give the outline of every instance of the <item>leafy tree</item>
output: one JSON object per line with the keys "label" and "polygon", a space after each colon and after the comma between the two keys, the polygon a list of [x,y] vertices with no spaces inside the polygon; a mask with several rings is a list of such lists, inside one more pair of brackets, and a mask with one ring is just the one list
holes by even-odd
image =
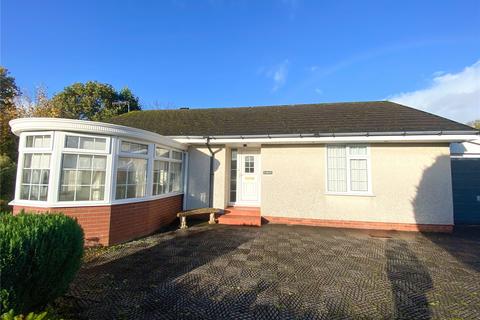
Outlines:
{"label": "leafy tree", "polygon": [[61,92],[55,95],[52,99],[53,104],[60,112],[60,117],[87,120],[101,121],[122,113],[128,112],[128,107],[131,111],[140,109],[139,101],[127,87],[118,92],[110,85],[93,81],[89,81],[85,83],[76,83],[67,87]]}
{"label": "leafy tree", "polygon": [[475,128],[480,130],[480,119],[478,119],[467,123],[467,125],[468,125]]}
{"label": "leafy tree", "polygon": [[14,160],[16,159],[17,139],[11,132],[8,122],[12,119],[16,118],[16,108],[14,100],[21,93],[16,84],[14,77],[10,76],[8,70],[0,65],[0,155],[5,154],[9,157]]}
{"label": "leafy tree", "polygon": [[17,117],[61,117],[61,110],[48,98],[45,87],[39,87],[36,89],[35,100],[33,100],[27,95],[23,94],[18,98],[16,102],[17,112]]}

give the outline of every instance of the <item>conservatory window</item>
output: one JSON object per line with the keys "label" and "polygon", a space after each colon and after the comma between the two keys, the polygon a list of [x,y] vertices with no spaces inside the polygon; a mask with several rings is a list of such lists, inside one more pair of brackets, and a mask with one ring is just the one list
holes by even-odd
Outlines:
{"label": "conservatory window", "polygon": [[146,196],[147,170],[147,159],[124,157],[119,157],[118,160],[117,171],[116,194],[116,199],[138,198]]}
{"label": "conservatory window", "polygon": [[156,195],[168,193],[168,188],[169,182],[168,180],[169,162],[161,160],[155,160],[154,162],[153,181],[153,195]]}
{"label": "conservatory window", "polygon": [[67,135],[65,139],[65,148],[71,149],[92,150],[101,151],[105,151],[107,146],[107,138],[92,137],[78,136],[71,135]]}
{"label": "conservatory window", "polygon": [[60,184],[59,201],[85,201],[104,200],[105,190],[106,164],[107,160],[106,156],[78,154],[63,154],[62,159],[62,166]]}
{"label": "conservatory window", "polygon": [[26,136],[26,140],[25,145],[26,148],[30,148],[41,149],[50,148],[51,144],[51,136],[49,135],[28,135],[30,136]]}
{"label": "conservatory window", "polygon": [[155,153],[156,157],[163,158],[170,158],[170,150],[164,148],[158,147],[156,147],[156,151]]}
{"label": "conservatory window", "polygon": [[180,162],[171,162],[170,165],[170,192],[180,192],[182,188],[182,163]]}
{"label": "conservatory window", "polygon": [[153,186],[152,195],[158,195],[182,191],[183,184],[182,173],[182,165],[183,153],[179,151],[171,150],[156,145],[155,152],[155,156],[153,172]]}
{"label": "conservatory window", "polygon": [[25,200],[31,200],[46,201],[47,199],[50,170],[50,154],[40,153],[30,153],[28,154],[24,154],[24,158],[22,172],[20,191],[20,199]]}
{"label": "conservatory window", "polygon": [[121,141],[121,152],[124,153],[140,154],[144,154],[144,155],[148,154],[148,145],[144,144],[137,143],[125,141]]}

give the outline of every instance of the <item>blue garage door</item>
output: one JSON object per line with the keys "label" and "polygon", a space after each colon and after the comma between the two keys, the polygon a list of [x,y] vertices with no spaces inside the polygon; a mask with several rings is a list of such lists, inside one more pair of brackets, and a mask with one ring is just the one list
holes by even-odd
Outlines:
{"label": "blue garage door", "polygon": [[451,164],[452,170],[452,183],[453,193],[454,215],[455,224],[480,224],[480,158],[452,158]]}

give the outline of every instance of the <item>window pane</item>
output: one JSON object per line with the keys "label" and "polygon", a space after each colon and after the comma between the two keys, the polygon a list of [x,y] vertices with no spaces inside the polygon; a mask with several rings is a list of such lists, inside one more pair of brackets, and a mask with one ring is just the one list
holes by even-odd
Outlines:
{"label": "window pane", "polygon": [[66,136],[66,140],[65,145],[66,148],[73,148],[77,149],[79,146],[79,137],[77,136]]}
{"label": "window pane", "polygon": [[368,191],[367,160],[363,159],[350,159],[351,185],[351,191]]}
{"label": "window pane", "polygon": [[94,150],[95,148],[94,142],[94,138],[84,137],[80,137],[80,149]]}
{"label": "window pane", "polygon": [[148,145],[141,144],[137,143],[122,141],[121,146],[121,151],[127,153],[143,154],[147,154],[148,152]]}
{"label": "window pane", "polygon": [[90,200],[90,187],[88,186],[77,186],[76,191],[76,201],[86,201]]}
{"label": "window pane", "polygon": [[21,186],[20,195],[20,199],[29,200],[29,196],[30,186],[29,184],[22,184]]}
{"label": "window pane", "polygon": [[25,154],[24,158],[24,162],[23,167],[26,168],[31,168],[32,156],[32,154]]}
{"label": "window pane", "polygon": [[167,149],[162,148],[158,147],[156,147],[156,157],[160,157],[169,158],[169,150]]}
{"label": "window pane", "polygon": [[116,190],[116,199],[122,199],[126,198],[126,185],[117,185]]}
{"label": "window pane", "polygon": [[41,161],[42,155],[40,154],[32,154],[32,158],[31,167],[34,168],[41,168]]}
{"label": "window pane", "polygon": [[172,151],[172,158],[178,160],[182,160],[182,152],[176,151]]}
{"label": "window pane", "polygon": [[168,192],[168,176],[169,164],[167,161],[155,160],[154,163],[153,195],[164,194]]}
{"label": "window pane", "polygon": [[253,173],[255,172],[254,163],[254,156],[245,156],[244,161],[244,172],[247,173]]}
{"label": "window pane", "polygon": [[365,146],[350,146],[349,149],[349,154],[352,155],[367,155],[367,147]]}
{"label": "window pane", "polygon": [[106,157],[104,156],[95,156],[93,160],[93,168],[97,170],[105,170],[106,168]]}
{"label": "window pane", "polygon": [[50,147],[50,143],[51,137],[47,135],[48,136],[43,136],[43,146],[44,148],[48,148]]}
{"label": "window pane", "polygon": [[91,183],[92,173],[90,170],[86,171],[87,170],[80,170],[82,171],[78,171],[78,175],[77,179],[78,179],[80,185],[90,185]]}
{"label": "window pane", "polygon": [[84,155],[78,155],[64,154],[62,163],[61,184],[59,195],[59,199],[62,201],[79,201],[100,200],[104,200],[105,176],[106,156]]}
{"label": "window pane", "polygon": [[33,147],[36,148],[42,148],[43,146],[43,137],[41,136],[34,136],[33,139]]}
{"label": "window pane", "polygon": [[34,136],[27,136],[26,139],[26,147],[30,148],[33,147],[33,142]]}
{"label": "window pane", "polygon": [[50,155],[38,153],[38,154],[24,154],[24,160],[21,179],[22,185],[20,189],[20,198],[26,200],[38,200],[45,201],[47,200],[48,186],[49,175]]}
{"label": "window pane", "polygon": [[76,170],[62,170],[62,175],[61,184],[64,185],[75,185],[76,183]]}
{"label": "window pane", "polygon": [[327,146],[327,190],[333,192],[347,192],[347,181],[346,158],[346,146]]}
{"label": "window pane", "polygon": [[28,148],[49,148],[50,146],[51,139],[50,135],[36,135],[34,136],[27,136],[26,139],[25,146]]}
{"label": "window pane", "polygon": [[172,163],[174,162],[170,163],[170,180],[171,192],[177,192],[181,191],[181,184],[182,186],[181,179],[182,174],[181,170],[182,164],[180,163]]}
{"label": "window pane", "polygon": [[80,155],[79,157],[78,164],[78,168],[81,169],[90,169],[92,166],[92,160],[93,156],[89,155]]}
{"label": "window pane", "polygon": [[41,184],[45,184],[48,185],[49,179],[49,170],[42,170],[41,174],[40,181]]}
{"label": "window pane", "polygon": [[59,199],[61,201],[74,201],[75,193],[75,186],[63,186],[60,188]]}
{"label": "window pane", "polygon": [[31,183],[34,184],[39,184],[40,182],[40,176],[41,170],[39,169],[34,169],[33,171],[32,169]]}
{"label": "window pane", "polygon": [[232,149],[231,152],[230,181],[230,202],[235,202],[236,200],[237,180],[237,149]]}
{"label": "window pane", "polygon": [[27,169],[24,169],[22,173],[22,183],[27,183],[28,185],[31,181],[31,170]]}
{"label": "window pane", "polygon": [[69,168],[76,168],[77,166],[77,160],[78,156],[76,155],[68,154],[64,154],[63,157],[62,165],[64,169]]}
{"label": "window pane", "polygon": [[39,185],[32,185],[31,187],[30,196],[30,200],[39,200]]}
{"label": "window pane", "polygon": [[95,150],[105,150],[106,148],[106,139],[104,138],[95,138]]}
{"label": "window pane", "polygon": [[40,186],[40,189],[39,200],[44,201],[46,201],[47,200],[48,186]]}
{"label": "window pane", "polygon": [[127,171],[125,170],[118,170],[117,173],[117,185],[120,184],[126,184],[127,182]]}
{"label": "window pane", "polygon": [[91,200],[103,200],[104,198],[104,186],[100,186],[98,187],[92,187],[91,192]]}
{"label": "window pane", "polygon": [[[117,169],[117,187],[116,198],[119,199],[128,198],[141,197],[145,196],[146,179],[147,159],[141,159],[120,157],[118,163],[119,165]],[[121,192],[123,190],[124,192],[126,188],[126,194]]]}
{"label": "window pane", "polygon": [[103,171],[93,171],[92,185],[98,186],[99,185],[103,185],[105,182],[105,172]]}

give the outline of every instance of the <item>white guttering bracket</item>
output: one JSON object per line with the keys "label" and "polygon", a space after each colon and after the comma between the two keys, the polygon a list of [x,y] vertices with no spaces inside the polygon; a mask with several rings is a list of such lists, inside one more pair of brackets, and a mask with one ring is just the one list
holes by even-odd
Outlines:
{"label": "white guttering bracket", "polygon": [[56,118],[20,118],[9,121],[13,134],[18,135],[23,132],[49,130],[47,131],[54,131],[80,132],[84,133],[105,135],[112,136],[116,136],[160,144],[166,146],[183,150],[188,149],[185,145],[168,137],[144,130],[130,127],[107,123],[91,121]]}

